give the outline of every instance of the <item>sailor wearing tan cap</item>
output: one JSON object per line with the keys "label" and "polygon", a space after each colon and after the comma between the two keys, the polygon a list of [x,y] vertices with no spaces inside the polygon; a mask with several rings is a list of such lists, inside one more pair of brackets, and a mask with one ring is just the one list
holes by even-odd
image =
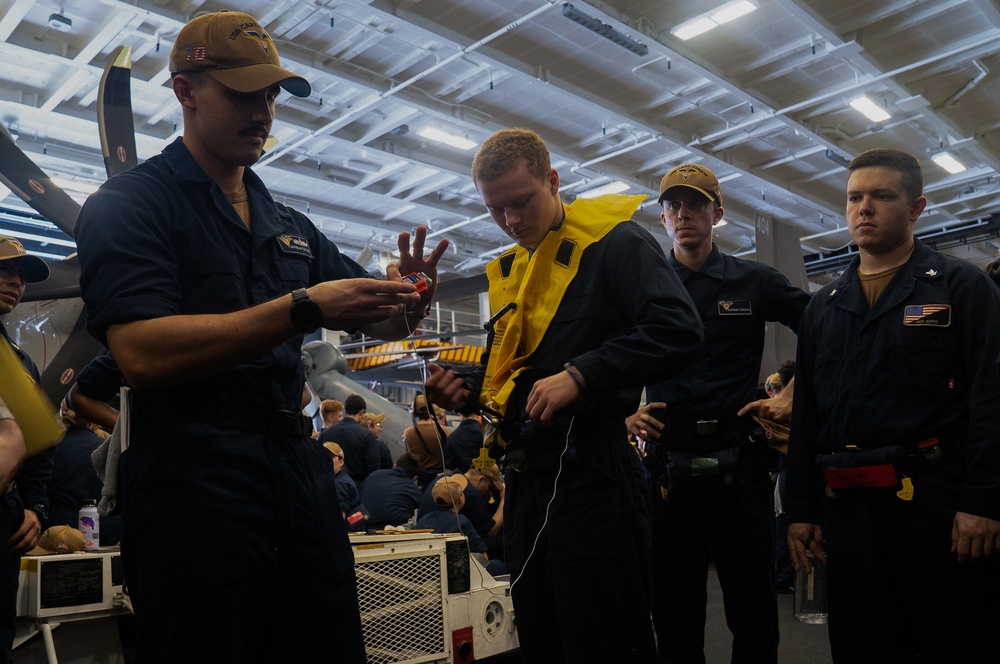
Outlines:
{"label": "sailor wearing tan cap", "polygon": [[715,174],[702,164],[690,163],[675,167],[660,180],[661,220],[673,245],[668,259],[700,313],[706,341],[692,363],[671,379],[646,387],[648,403],[626,421],[629,431],[647,442],[646,464],[652,479],[653,565],[653,615],[661,661],[703,661],[706,577],[710,561],[717,568],[724,595],[727,623],[734,635],[733,661],[774,662],[777,656],[778,628],[774,565],[774,519],[769,469],[778,461],[764,440],[747,442],[755,423],[736,414],[753,399],[758,384],[766,323],[774,320],[794,330],[810,297],[771,266],[722,254],[712,240],[713,229],[724,217],[722,189]]}
{"label": "sailor wearing tan cap", "polygon": [[[280,90],[305,97],[311,86],[301,75],[282,66],[270,31],[248,14],[224,11],[197,16],[177,33],[169,59],[173,91],[183,111],[184,134],[160,154],[107,181],[85,204],[76,226],[89,331],[108,345],[135,393],[123,497],[122,559],[138,625],[137,655],[142,662],[208,661],[223,662],[307,661],[336,641],[338,661],[365,662],[351,549],[339,508],[328,453],[311,438],[312,423],[300,413],[304,376],[300,354],[303,334],[317,329],[360,330],[380,339],[401,339],[420,322],[435,288],[420,293],[400,275],[423,271],[437,284],[437,263],[448,242],[442,241],[424,257],[425,227],[398,236],[399,261],[387,267],[388,281],[375,278],[346,256],[303,214],[275,201],[254,170],[271,130]],[[164,528],[183,530],[183,541],[199,543],[197,553],[163,547]]]}

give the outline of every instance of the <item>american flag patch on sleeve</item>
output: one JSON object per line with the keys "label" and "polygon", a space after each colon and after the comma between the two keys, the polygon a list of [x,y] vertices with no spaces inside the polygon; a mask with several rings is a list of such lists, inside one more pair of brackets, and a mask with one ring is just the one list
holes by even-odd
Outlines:
{"label": "american flag patch on sleeve", "polygon": [[919,326],[926,325],[942,327],[950,326],[951,318],[951,306],[939,304],[929,304],[925,305],[907,305],[904,310],[904,325],[913,326]]}

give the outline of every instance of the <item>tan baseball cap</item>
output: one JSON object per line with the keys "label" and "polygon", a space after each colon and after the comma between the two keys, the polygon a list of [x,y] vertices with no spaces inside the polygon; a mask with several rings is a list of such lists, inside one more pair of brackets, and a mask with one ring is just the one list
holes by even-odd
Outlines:
{"label": "tan baseball cap", "polygon": [[42,259],[37,256],[29,255],[21,243],[16,238],[0,235],[0,261],[10,261],[26,270],[26,283],[42,282],[46,280],[50,274],[48,266]]}
{"label": "tan baseball cap", "polygon": [[311,92],[311,86],[307,80],[281,67],[277,47],[269,35],[254,17],[244,13],[224,10],[195,17],[181,29],[174,43],[169,62],[171,74],[204,71],[225,86],[238,92],[250,93],[265,89],[277,83],[293,95],[306,98]]}
{"label": "tan baseball cap", "polygon": [[456,505],[460,496],[468,485],[468,480],[463,474],[455,473],[455,474],[443,477],[436,481],[431,491],[432,496],[436,505],[450,507]]}
{"label": "tan baseball cap", "polygon": [[676,167],[667,173],[661,180],[659,191],[658,203],[662,204],[663,198],[668,190],[675,187],[686,187],[696,190],[721,206],[723,201],[720,184],[715,174],[707,168],[699,164],[687,163]]}
{"label": "tan baseball cap", "polygon": [[44,555],[54,553],[71,553],[83,550],[85,543],[83,533],[79,530],[67,525],[58,525],[50,527],[42,533],[35,548],[29,551],[26,555]]}

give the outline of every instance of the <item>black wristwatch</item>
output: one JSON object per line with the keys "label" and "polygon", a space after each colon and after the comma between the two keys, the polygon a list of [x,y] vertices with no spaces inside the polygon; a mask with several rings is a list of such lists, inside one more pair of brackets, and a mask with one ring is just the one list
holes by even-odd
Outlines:
{"label": "black wristwatch", "polygon": [[311,333],[320,327],[322,323],[322,313],[318,304],[310,298],[305,288],[296,289],[292,294],[292,304],[290,312],[291,321],[296,329],[305,333]]}
{"label": "black wristwatch", "polygon": [[25,507],[26,511],[27,510],[33,511],[38,517],[40,521],[44,523],[48,518],[48,510],[46,506],[42,503],[35,503]]}

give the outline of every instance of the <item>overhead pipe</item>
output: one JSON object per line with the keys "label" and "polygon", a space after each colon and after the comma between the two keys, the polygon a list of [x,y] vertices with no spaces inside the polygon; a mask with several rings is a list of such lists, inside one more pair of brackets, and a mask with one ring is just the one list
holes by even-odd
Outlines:
{"label": "overhead pipe", "polygon": [[961,97],[963,96],[978,84],[982,79],[986,77],[989,71],[978,59],[973,59],[972,64],[980,71],[977,75],[965,84],[962,88],[942,104],[943,108],[949,108],[957,104]]}

